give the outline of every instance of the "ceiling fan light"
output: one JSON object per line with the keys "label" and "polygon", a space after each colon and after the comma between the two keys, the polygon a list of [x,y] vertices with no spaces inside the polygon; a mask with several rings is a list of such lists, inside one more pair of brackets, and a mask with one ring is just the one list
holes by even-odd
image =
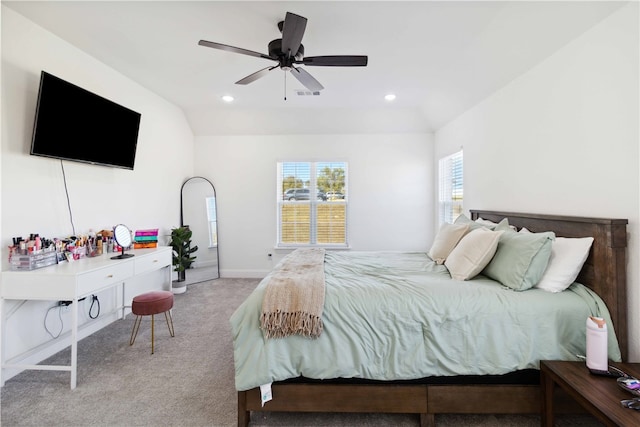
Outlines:
{"label": "ceiling fan light", "polygon": [[386,95],[385,95],[384,99],[390,102],[395,100],[396,99],[396,95],[391,93]]}
{"label": "ceiling fan light", "polygon": [[229,95],[225,95],[221,97],[222,100],[227,103],[230,103],[234,101],[234,97]]}

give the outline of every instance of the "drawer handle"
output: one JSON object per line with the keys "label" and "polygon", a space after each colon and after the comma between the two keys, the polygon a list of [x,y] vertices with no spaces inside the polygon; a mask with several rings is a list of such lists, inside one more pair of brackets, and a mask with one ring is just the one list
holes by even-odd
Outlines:
{"label": "drawer handle", "polygon": [[106,277],[108,278],[112,278],[113,276],[113,274],[110,274]]}
{"label": "drawer handle", "polygon": [[155,263],[156,263],[159,261],[156,259],[152,261]]}

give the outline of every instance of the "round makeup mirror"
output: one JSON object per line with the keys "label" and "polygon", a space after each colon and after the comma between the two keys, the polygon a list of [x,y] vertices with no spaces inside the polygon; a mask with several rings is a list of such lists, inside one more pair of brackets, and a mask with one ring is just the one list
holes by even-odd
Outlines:
{"label": "round makeup mirror", "polygon": [[121,254],[116,256],[111,257],[111,259],[123,259],[135,256],[132,254],[124,254],[125,249],[131,246],[132,242],[131,235],[131,231],[124,224],[119,224],[114,227],[113,232],[115,241],[121,248]]}

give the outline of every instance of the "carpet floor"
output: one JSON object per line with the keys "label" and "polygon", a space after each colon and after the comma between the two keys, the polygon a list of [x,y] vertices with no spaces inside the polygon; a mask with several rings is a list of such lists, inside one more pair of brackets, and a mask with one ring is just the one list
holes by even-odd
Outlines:
{"label": "carpet floor", "polygon": [[[175,337],[170,337],[163,315],[156,318],[155,354],[150,354],[150,317],[144,318],[134,345],[128,343],[135,316],[130,315],[80,341],[78,349],[78,382],[76,390],[69,390],[69,372],[43,371],[26,371],[8,380],[1,390],[1,426],[236,426],[237,399],[235,390],[231,332],[227,319],[258,283],[258,279],[220,279],[188,286],[187,293],[176,295],[173,313]],[[347,427],[418,426],[417,415],[394,414],[252,413],[251,426],[326,426]],[[487,415],[437,415],[436,420],[437,427],[468,426],[486,427],[503,426],[540,426],[539,416]],[[586,415],[557,417],[557,426],[600,426],[594,419]],[[42,363],[53,364],[69,364],[71,350],[67,349],[56,354]]]}

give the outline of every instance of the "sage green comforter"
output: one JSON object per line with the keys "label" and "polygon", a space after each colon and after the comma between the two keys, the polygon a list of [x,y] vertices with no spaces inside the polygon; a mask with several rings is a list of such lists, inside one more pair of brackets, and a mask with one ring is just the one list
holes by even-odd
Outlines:
{"label": "sage green comforter", "polygon": [[[259,320],[266,277],[230,318],[233,335],[236,389],[246,390],[271,382],[301,376],[320,379],[337,378],[362,378],[382,380],[414,379],[430,376],[476,375],[502,374],[526,368],[539,368],[539,360],[577,360],[576,354],[585,355],[585,322],[589,315],[603,317],[612,325],[604,301],[585,286],[575,283],[566,291],[555,294],[536,289],[516,292],[480,275],[472,281],[453,281],[445,266],[435,264],[425,253],[371,252],[327,252],[325,258],[325,303],[323,315],[324,331],[317,340],[296,336],[279,339],[264,339]],[[609,328],[609,359],[620,361],[620,353],[613,328]]]}

